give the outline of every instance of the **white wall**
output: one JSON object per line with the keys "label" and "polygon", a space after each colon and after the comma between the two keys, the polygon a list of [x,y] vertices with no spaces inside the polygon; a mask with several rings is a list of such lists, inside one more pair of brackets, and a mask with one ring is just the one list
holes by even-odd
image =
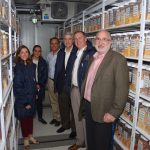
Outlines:
{"label": "white wall", "polygon": [[45,59],[46,57],[46,56],[49,51],[49,39],[54,36],[55,36],[55,32],[56,28],[57,25],[51,24],[41,24],[39,21],[38,24],[33,24],[31,20],[32,15],[20,15],[20,23],[21,33],[20,37],[21,43],[25,45],[32,51],[33,46],[36,44],[41,45],[42,49],[42,54]]}

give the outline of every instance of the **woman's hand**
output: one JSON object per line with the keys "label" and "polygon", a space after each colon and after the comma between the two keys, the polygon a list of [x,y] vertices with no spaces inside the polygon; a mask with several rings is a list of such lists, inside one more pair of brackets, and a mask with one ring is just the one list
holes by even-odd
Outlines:
{"label": "woman's hand", "polygon": [[28,106],[25,106],[26,109],[31,109],[31,105],[26,105]]}

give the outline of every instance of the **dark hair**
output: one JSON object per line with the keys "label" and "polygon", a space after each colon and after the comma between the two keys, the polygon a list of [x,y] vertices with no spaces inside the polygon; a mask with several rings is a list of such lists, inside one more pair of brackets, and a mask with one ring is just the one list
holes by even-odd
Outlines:
{"label": "dark hair", "polygon": [[23,48],[27,49],[29,55],[29,57],[26,62],[27,64],[31,64],[32,62],[29,49],[28,49],[29,48],[24,45],[21,45],[17,50],[15,59],[15,63],[23,62],[23,61],[19,56],[20,53]]}
{"label": "dark hair", "polygon": [[77,33],[81,33],[85,38],[86,36],[85,32],[81,31],[77,31],[74,33],[74,37]]}
{"label": "dark hair", "polygon": [[58,44],[60,44],[60,42],[58,38],[56,37],[52,37],[51,39],[50,37],[50,42],[51,44],[52,40],[57,40]]}
{"label": "dark hair", "polygon": [[33,53],[35,49],[38,48],[42,49],[40,45],[34,45],[33,50],[32,49]]}

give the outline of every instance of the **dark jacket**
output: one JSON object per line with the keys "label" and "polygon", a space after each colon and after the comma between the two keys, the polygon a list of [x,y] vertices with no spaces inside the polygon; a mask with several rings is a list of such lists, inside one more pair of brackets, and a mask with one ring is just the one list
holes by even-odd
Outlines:
{"label": "dark jacket", "polygon": [[72,71],[75,59],[76,59],[77,48],[74,45],[73,48],[71,52],[70,56],[67,63],[66,70],[65,67],[65,47],[61,49],[58,53],[56,62],[55,69],[54,82],[55,92],[61,93],[64,87],[67,92],[70,92],[71,86]]}
{"label": "dark jacket", "polygon": [[[35,100],[36,90],[35,73],[35,68],[36,66],[32,63],[33,64],[24,65],[24,63],[20,62],[21,63],[17,63],[14,69],[13,89],[14,90],[15,102],[14,107],[15,111],[15,115],[18,119],[26,117],[32,117],[34,116],[35,108]],[[30,104],[31,105],[31,109],[27,110],[25,107]]]}
{"label": "dark jacket", "polygon": [[78,70],[78,85],[81,92],[81,86],[83,81],[85,77],[86,72],[89,64],[89,60],[92,55],[96,52],[96,49],[93,47],[91,42],[89,41],[87,41],[87,47],[85,51],[83,52],[83,56],[82,56],[80,64]]}
{"label": "dark jacket", "polygon": [[38,63],[38,80],[37,84],[41,85],[40,86],[40,93],[39,93],[42,99],[44,99],[45,95],[45,88],[48,78],[48,67],[46,61],[41,57],[40,56]]}

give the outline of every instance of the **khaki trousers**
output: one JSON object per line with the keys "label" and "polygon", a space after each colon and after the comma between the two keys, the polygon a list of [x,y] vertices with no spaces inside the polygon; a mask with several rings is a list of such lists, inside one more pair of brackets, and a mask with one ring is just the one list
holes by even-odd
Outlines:
{"label": "khaki trousers", "polygon": [[48,92],[49,96],[52,109],[52,111],[53,119],[57,119],[55,120],[60,121],[60,114],[59,110],[58,97],[58,93],[54,93],[54,81],[50,79],[48,79]]}
{"label": "khaki trousers", "polygon": [[85,121],[84,117],[81,121],[79,121],[79,117],[78,116],[80,104],[81,98],[80,94],[79,89],[78,87],[73,86],[71,92],[71,103],[73,111],[73,113],[75,121],[76,133],[77,133],[76,140],[76,144],[81,146],[85,146],[86,144],[86,130],[85,125]]}

